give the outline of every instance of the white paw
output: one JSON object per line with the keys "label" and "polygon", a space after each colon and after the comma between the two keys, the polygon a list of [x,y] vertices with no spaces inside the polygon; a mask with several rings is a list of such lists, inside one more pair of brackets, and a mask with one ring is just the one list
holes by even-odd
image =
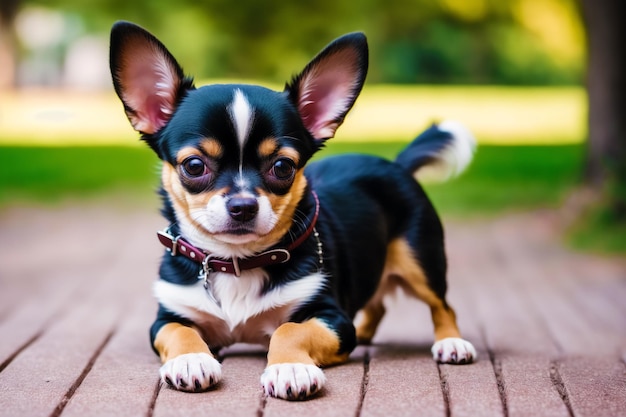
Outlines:
{"label": "white paw", "polygon": [[320,391],[326,380],[323,372],[318,366],[299,363],[283,363],[272,365],[266,368],[261,378],[261,384],[266,395],[289,400],[299,400],[304,399]]}
{"label": "white paw", "polygon": [[222,376],[221,365],[217,360],[207,353],[191,353],[177,356],[163,364],[160,369],[160,375],[163,382],[176,389],[184,391],[196,392],[205,390],[218,383]]}
{"label": "white paw", "polygon": [[462,364],[471,362],[478,357],[475,349],[471,343],[460,338],[454,338],[450,337],[437,341],[432,347],[431,351],[433,355],[433,359],[438,362],[443,363]]}

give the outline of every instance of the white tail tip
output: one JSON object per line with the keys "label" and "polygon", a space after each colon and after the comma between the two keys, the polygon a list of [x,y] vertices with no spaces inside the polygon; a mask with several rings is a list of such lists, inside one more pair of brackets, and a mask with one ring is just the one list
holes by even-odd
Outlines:
{"label": "white tail tip", "polygon": [[451,120],[447,120],[437,124],[438,129],[452,134],[453,139],[449,145],[440,152],[435,160],[419,169],[416,174],[416,179],[421,182],[442,182],[458,176],[469,166],[473,158],[477,145],[476,141],[473,135],[464,125],[459,122]]}

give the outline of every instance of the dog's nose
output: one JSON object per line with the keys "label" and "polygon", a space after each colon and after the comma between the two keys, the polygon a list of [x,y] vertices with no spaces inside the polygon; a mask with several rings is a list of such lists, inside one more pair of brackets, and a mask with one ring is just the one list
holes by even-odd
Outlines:
{"label": "dog's nose", "polygon": [[247,197],[232,197],[227,203],[227,209],[232,219],[241,222],[245,222],[251,220],[255,217],[258,212],[259,208],[257,200],[255,198]]}

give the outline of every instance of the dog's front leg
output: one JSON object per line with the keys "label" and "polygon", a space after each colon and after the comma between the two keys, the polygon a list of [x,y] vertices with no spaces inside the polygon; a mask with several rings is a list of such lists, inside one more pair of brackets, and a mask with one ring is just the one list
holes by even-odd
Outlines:
{"label": "dog's front leg", "polygon": [[341,352],[341,342],[338,334],[323,321],[319,319],[313,318],[301,323],[286,323],[280,326],[271,337],[268,354],[268,365],[261,378],[261,382],[266,395],[291,400],[304,399],[320,391],[325,382],[325,376],[320,367],[340,363],[347,360],[350,352]]}
{"label": "dog's front leg", "polygon": [[196,392],[205,390],[218,383],[222,376],[221,365],[214,357],[196,329],[179,323],[170,322],[164,325],[159,329],[153,343],[155,348],[159,354],[163,364],[160,371],[162,381],[179,390]]}

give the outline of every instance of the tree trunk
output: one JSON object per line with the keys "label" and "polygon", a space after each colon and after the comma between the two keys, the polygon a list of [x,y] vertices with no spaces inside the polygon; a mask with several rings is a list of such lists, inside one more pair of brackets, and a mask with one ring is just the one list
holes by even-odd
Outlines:
{"label": "tree trunk", "polygon": [[16,84],[17,54],[16,39],[14,27],[14,23],[21,0],[0,0],[0,89],[13,88]]}
{"label": "tree trunk", "polygon": [[623,19],[626,9],[624,0],[582,0],[582,10],[586,28],[588,48],[588,70],[587,81],[589,108],[589,136],[585,178],[590,185],[604,193],[611,213],[621,220],[626,220],[626,24]]}

